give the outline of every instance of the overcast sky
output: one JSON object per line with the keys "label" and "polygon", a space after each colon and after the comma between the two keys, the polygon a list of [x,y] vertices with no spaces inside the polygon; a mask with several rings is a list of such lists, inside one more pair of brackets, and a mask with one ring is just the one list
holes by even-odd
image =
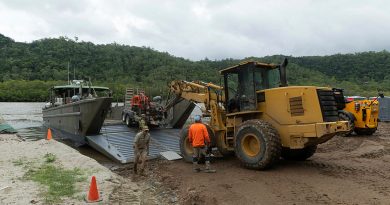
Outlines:
{"label": "overcast sky", "polygon": [[279,54],[298,56],[309,55],[326,55],[338,53],[352,53],[356,52],[390,50],[390,1],[362,0],[227,0],[206,0],[202,1],[192,0],[158,0],[154,1],[144,0],[33,0],[0,0],[0,33],[17,41],[28,42],[43,38],[65,36],[72,38],[76,36],[81,40],[96,43],[115,43],[137,46],[147,46],[160,51],[166,51],[174,55],[195,60],[203,59],[240,58],[251,56],[261,56]]}

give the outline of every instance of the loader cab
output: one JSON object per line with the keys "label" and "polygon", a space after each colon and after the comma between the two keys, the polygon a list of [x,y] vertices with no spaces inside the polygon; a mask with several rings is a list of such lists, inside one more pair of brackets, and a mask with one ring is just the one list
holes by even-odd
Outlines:
{"label": "loader cab", "polygon": [[220,71],[224,78],[224,87],[226,103],[225,106],[228,113],[251,111],[255,111],[257,108],[257,103],[266,101],[265,100],[264,92],[259,92],[259,91],[272,88],[287,86],[286,73],[287,59],[285,59],[282,64],[278,65],[274,64],[268,64],[256,62],[245,62],[233,67],[227,68]]}

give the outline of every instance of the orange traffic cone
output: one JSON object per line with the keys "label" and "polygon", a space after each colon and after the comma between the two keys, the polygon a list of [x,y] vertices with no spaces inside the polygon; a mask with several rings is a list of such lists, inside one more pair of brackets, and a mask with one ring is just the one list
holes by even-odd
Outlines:
{"label": "orange traffic cone", "polygon": [[86,199],[86,200],[88,203],[97,202],[102,200],[99,195],[98,188],[97,190],[97,185],[95,176],[92,176],[92,180],[91,181],[88,195]]}
{"label": "orange traffic cone", "polygon": [[51,130],[49,127],[47,133],[47,138],[45,139],[50,140],[52,139],[52,135]]}

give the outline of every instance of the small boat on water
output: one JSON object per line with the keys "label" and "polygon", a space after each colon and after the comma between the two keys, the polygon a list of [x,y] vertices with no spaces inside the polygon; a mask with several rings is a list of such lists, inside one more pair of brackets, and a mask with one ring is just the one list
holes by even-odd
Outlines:
{"label": "small boat on water", "polygon": [[50,89],[50,100],[42,110],[44,125],[59,133],[63,138],[70,138],[77,142],[84,144],[85,142],[85,136],[98,135],[108,112],[111,106],[112,100],[112,93],[110,89],[106,87],[92,86],[90,82],[79,80],[73,80],[70,84],[61,86],[55,86]]}

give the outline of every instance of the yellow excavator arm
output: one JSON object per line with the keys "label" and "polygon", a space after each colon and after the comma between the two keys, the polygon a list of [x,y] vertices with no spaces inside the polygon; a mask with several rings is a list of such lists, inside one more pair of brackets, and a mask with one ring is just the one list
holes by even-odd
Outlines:
{"label": "yellow excavator arm", "polygon": [[[187,100],[194,102],[201,103],[205,103],[206,108],[210,101],[211,100],[225,100],[220,97],[224,97],[223,96],[221,92],[221,95],[217,95],[217,93],[211,91],[223,91],[223,87],[211,83],[207,83],[199,81],[195,81],[191,82],[182,80],[175,80],[170,83],[170,88],[171,92]],[[220,98],[218,99],[219,96]]]}
{"label": "yellow excavator arm", "polygon": [[170,91],[176,95],[175,99],[170,102],[164,109],[168,109],[173,106],[182,99],[184,99],[196,103],[204,103],[206,109],[202,111],[204,116],[211,116],[210,125],[214,130],[218,130],[225,129],[225,127],[222,116],[226,113],[223,104],[225,100],[223,93],[223,87],[216,85],[212,83],[207,83],[200,81],[195,81],[191,82],[182,80],[176,80],[169,83]]}

